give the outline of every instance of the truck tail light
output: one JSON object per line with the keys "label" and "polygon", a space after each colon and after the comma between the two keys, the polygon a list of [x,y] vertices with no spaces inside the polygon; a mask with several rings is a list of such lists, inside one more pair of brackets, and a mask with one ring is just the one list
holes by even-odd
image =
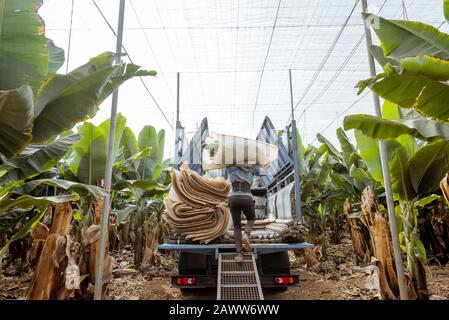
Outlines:
{"label": "truck tail light", "polygon": [[181,277],[177,278],[177,284],[180,285],[195,285],[196,283],[196,278],[194,277]]}
{"label": "truck tail light", "polygon": [[275,284],[293,284],[295,281],[294,277],[275,277],[274,280]]}

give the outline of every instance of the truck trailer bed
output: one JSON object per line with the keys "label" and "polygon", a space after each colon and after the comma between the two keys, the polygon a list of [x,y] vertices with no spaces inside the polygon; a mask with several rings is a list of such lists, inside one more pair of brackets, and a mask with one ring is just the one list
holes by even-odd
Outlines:
{"label": "truck trailer bed", "polygon": [[[231,243],[223,244],[183,244],[166,243],[159,245],[158,250],[163,251],[182,251],[195,253],[210,254],[214,254],[220,251],[230,251],[235,250],[235,244]],[[311,248],[315,245],[305,242],[300,243],[253,243],[252,245],[254,253],[259,254],[263,254],[302,249]]]}

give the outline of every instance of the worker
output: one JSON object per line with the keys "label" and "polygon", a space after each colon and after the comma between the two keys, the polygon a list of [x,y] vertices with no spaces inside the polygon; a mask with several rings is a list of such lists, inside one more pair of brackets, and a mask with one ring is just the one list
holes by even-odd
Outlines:
{"label": "worker", "polygon": [[[229,206],[233,222],[234,232],[234,239],[237,253],[235,257],[235,262],[241,262],[245,259],[242,251],[250,252],[252,249],[250,239],[250,235],[255,222],[255,207],[253,198],[251,192],[251,186],[253,183],[256,174],[262,174],[260,167],[256,165],[248,166],[233,165],[226,168],[226,173],[227,179],[232,183],[232,189],[229,198]],[[241,217],[242,211],[247,220],[245,231],[242,236]]]}

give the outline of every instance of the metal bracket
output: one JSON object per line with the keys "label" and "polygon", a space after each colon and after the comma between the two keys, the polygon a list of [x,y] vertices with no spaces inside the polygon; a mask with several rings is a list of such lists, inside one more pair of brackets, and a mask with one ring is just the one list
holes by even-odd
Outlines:
{"label": "metal bracket", "polygon": [[217,247],[215,250],[215,254],[214,257],[215,255],[215,260],[218,260],[219,256],[219,250]]}
{"label": "metal bracket", "polygon": [[257,261],[258,258],[258,254],[259,256],[257,249],[258,248],[254,248],[253,251],[254,256]]}

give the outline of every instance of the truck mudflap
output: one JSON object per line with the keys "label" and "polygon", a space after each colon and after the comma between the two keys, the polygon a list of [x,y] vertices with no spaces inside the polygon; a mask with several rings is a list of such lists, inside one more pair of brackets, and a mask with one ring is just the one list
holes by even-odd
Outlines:
{"label": "truck mudflap", "polygon": [[[193,289],[216,288],[217,286],[217,275],[177,275],[171,277],[171,283],[173,287],[185,289]],[[262,288],[284,288],[301,285],[299,279],[300,279],[299,275],[291,274],[271,274],[269,275],[259,275],[260,280]]]}

